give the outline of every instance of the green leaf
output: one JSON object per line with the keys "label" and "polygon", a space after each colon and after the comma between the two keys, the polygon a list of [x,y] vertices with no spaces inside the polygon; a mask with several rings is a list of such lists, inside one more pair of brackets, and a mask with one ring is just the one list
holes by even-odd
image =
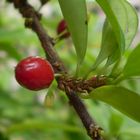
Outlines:
{"label": "green leaf", "polygon": [[128,59],[123,71],[124,77],[136,76],[140,76],[140,61],[139,56],[140,58],[140,43],[132,52],[128,58]]}
{"label": "green leaf", "polygon": [[[101,7],[105,13],[107,17],[107,18],[111,25],[113,30],[116,37],[117,43],[118,41],[120,51],[121,53],[124,52],[125,48],[125,42],[124,35],[121,28],[119,20],[120,21],[121,19],[116,15],[121,15],[123,11],[124,8],[120,7],[122,6],[118,0],[112,0],[114,1],[108,0],[96,0],[97,2]],[[115,10],[116,8],[118,9],[119,7],[119,10]]]}
{"label": "green leaf", "polygon": [[54,91],[57,87],[57,84],[55,79],[47,91],[47,93],[44,100],[44,106],[50,108],[48,107],[52,107],[54,103],[55,98]]}
{"label": "green leaf", "polygon": [[113,30],[110,24],[107,19],[106,19],[104,23],[103,30],[102,38],[101,49],[94,65],[93,68],[95,67],[96,68],[101,62],[112,54],[112,52],[118,48],[118,44]]}
{"label": "green leaf", "polygon": [[68,25],[68,28],[71,34],[75,47],[77,55],[79,65],[83,60],[86,52],[87,44],[87,13],[86,4],[85,0],[59,0],[59,3],[64,17]]}
{"label": "green leaf", "polygon": [[119,24],[123,32],[125,39],[125,48],[129,47],[135,35],[138,28],[138,18],[137,13],[136,13],[134,8],[127,2],[129,1],[123,0],[114,0],[112,1],[110,0],[110,3]]}
{"label": "green leaf", "polygon": [[122,126],[123,122],[124,121],[122,116],[117,113],[115,113],[113,112],[110,117],[109,121],[109,125],[110,133],[114,135],[117,135],[119,132]]}
{"label": "green leaf", "polygon": [[[118,15],[120,14],[117,14],[119,19],[120,19],[119,22],[123,31],[125,38],[125,48],[129,47],[131,44],[135,36],[138,29],[138,16],[135,9],[134,8],[128,1],[124,0],[120,0],[120,4],[121,3],[123,7],[123,11],[122,14]],[[116,11],[118,10],[117,8]]]}
{"label": "green leaf", "polygon": [[140,105],[140,95],[136,94],[136,93],[129,90],[125,88],[117,86],[104,86],[99,88],[98,88],[94,90],[90,93],[90,97],[93,99],[101,100],[102,101],[112,106],[121,112],[125,114],[131,118],[139,122],[140,122],[140,113],[139,109]]}
{"label": "green leaf", "polygon": [[122,130],[120,134],[124,136],[126,135],[127,136],[131,136],[133,138],[136,136],[140,138],[140,134],[139,131],[140,133],[140,128],[138,127],[137,127],[133,126],[135,127],[130,127],[126,129]]}
{"label": "green leaf", "polygon": [[[104,43],[106,45],[105,41],[109,41],[109,37],[107,40],[102,39],[102,47],[99,55],[97,60],[99,64],[101,62],[108,57],[107,63],[106,66],[110,65],[116,61],[121,55],[125,48],[129,47],[131,44],[138,28],[138,17],[136,12],[134,8],[125,0],[118,0],[120,1],[116,0],[110,1],[112,0],[107,0],[106,2],[97,0],[97,1],[100,5],[104,11],[107,17],[107,18],[111,25],[115,35],[110,37],[110,43],[112,43],[113,44],[107,47],[104,47],[107,51],[102,50],[103,46]],[[108,50],[111,50],[112,50],[113,46],[115,51],[113,51],[109,53]],[[116,42],[118,42],[118,44],[112,41],[112,37],[114,41],[116,36]],[[111,55],[110,57],[110,53],[112,53]],[[109,12],[113,11],[112,12],[112,13]],[[133,18],[133,22],[132,20]],[[106,52],[106,56],[105,54]]]}
{"label": "green leaf", "polygon": [[118,48],[116,48],[112,53],[110,56],[109,55],[106,63],[106,67],[112,64],[117,60],[120,58],[121,58],[120,52]]}

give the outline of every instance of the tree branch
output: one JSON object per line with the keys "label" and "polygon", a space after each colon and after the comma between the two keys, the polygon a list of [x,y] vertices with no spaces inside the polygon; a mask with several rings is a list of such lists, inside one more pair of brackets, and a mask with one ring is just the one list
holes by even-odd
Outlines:
{"label": "tree branch", "polygon": [[[56,73],[68,74],[65,67],[60,59],[58,55],[54,49],[53,45],[54,45],[52,38],[49,36],[48,35],[45,30],[40,23],[40,21],[41,15],[37,12],[34,9],[27,1],[28,0],[10,0],[10,2],[13,2],[14,6],[18,9],[24,18],[26,18],[25,26],[33,30],[37,35],[40,41],[45,53],[55,72]],[[88,134],[91,138],[93,140],[103,140],[100,133],[101,129],[102,128],[98,127],[89,114],[85,106],[81,100],[77,95],[74,90],[70,89],[67,85],[64,84],[64,88],[66,92],[67,97],[68,97],[71,104],[79,116],[83,124],[86,129]],[[57,79],[58,85],[61,80],[61,78],[57,78]]]}

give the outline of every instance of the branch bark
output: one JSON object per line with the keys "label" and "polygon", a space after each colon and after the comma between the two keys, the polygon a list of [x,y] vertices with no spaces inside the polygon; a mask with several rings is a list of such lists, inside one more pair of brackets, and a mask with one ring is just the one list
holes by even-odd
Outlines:
{"label": "branch bark", "polygon": [[[24,18],[26,18],[25,22],[25,26],[33,30],[37,35],[40,41],[45,53],[55,72],[56,73],[68,74],[67,73],[66,69],[59,57],[53,46],[54,45],[53,40],[46,32],[40,22],[41,15],[37,12],[34,9],[28,2],[27,0],[10,0],[11,3],[12,1],[16,9],[17,8]],[[91,117],[87,111],[86,107],[85,106],[81,100],[77,95],[75,91],[71,89],[66,85],[63,86],[65,86],[64,90],[65,89],[67,97],[68,97],[71,104],[80,118],[83,124],[86,129],[88,134],[91,138],[93,140],[103,140],[103,139],[100,133],[101,129],[101,128],[97,126],[95,122]],[[58,78],[57,78],[57,82],[62,81]]]}

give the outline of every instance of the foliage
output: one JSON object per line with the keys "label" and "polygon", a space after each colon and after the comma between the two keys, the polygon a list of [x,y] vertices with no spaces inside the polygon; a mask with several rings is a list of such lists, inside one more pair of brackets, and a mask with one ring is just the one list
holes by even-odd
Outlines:
{"label": "foliage", "polygon": [[[109,140],[114,139],[127,140],[131,139],[138,140],[140,136],[139,132],[140,130],[139,124],[128,118],[114,109],[98,100],[102,101],[112,106],[137,121],[140,121],[139,106],[140,100],[139,75],[140,77],[139,63],[140,45],[138,45],[133,49],[129,49],[138,29],[138,18],[135,9],[125,0],[96,0],[96,2],[92,1],[78,0],[71,0],[67,2],[63,0],[55,1],[50,1],[42,7],[41,11],[43,15],[41,23],[42,22],[45,28],[52,37],[57,38],[56,29],[58,23],[63,18],[62,13],[68,24],[72,39],[60,40],[55,46],[56,49],[69,71],[71,75],[75,74],[76,68],[79,77],[81,77],[94,74],[99,76],[104,74],[108,79],[108,86],[99,87],[89,94],[90,99],[85,100],[87,107],[91,114],[94,114],[98,124],[104,128],[105,132],[104,136]],[[23,20],[20,15],[16,12],[13,6],[8,3],[2,1],[2,7],[0,11],[0,77],[0,134],[1,140],[8,139],[13,140],[17,140],[21,138],[24,140],[32,140],[36,139],[41,140],[44,138],[51,140],[58,139],[64,139],[68,140],[73,139],[83,139],[88,140],[89,138],[85,136],[84,131],[80,122],[76,115],[70,110],[69,106],[66,106],[67,100],[63,92],[58,90],[56,82],[53,83],[51,88],[42,91],[37,94],[18,86],[14,78],[14,67],[19,60],[30,55],[35,55],[44,56],[43,50],[39,48],[40,44],[37,38],[32,31],[28,30],[23,27]],[[103,15],[99,16],[100,13],[99,6],[105,14],[106,18],[104,22],[102,21]],[[51,8],[51,13],[42,11]],[[33,4],[36,10],[40,8]],[[47,93],[46,100],[45,97],[46,92]],[[103,27],[101,32],[102,25]]]}

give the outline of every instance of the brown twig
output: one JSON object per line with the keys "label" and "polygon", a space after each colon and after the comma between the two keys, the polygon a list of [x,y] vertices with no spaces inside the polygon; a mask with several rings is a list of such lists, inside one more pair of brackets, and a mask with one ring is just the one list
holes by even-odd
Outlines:
{"label": "brown twig", "polygon": [[101,137],[100,130],[101,132],[102,128],[98,127],[95,122],[91,117],[87,111],[86,107],[85,106],[81,100],[76,94],[75,92],[70,89],[66,87],[66,93],[70,101],[71,106],[72,105],[79,116],[83,124],[86,129],[88,134],[91,138],[91,139],[96,140],[103,140],[103,138]]}
{"label": "brown twig", "polygon": [[[48,35],[45,30],[40,23],[40,21],[41,15],[37,12],[34,9],[27,1],[28,0],[10,0],[10,2],[13,2],[14,6],[18,9],[24,18],[26,18],[25,26],[33,30],[37,35],[41,43],[45,53],[48,59],[52,65],[54,69],[55,72],[58,73],[66,74],[67,73],[66,69],[60,59],[53,47],[54,44],[52,38],[49,36]],[[85,106],[81,100],[77,95],[73,89],[66,84],[64,84],[65,82],[63,84],[66,94],[70,101],[71,105],[72,105],[79,116],[83,124],[86,129],[88,134],[91,138],[93,140],[103,140],[100,133],[101,129],[99,126],[98,128],[96,124],[93,120],[87,111],[86,107]],[[61,78],[57,78],[58,84],[59,84]]]}
{"label": "brown twig", "polygon": [[[90,92],[96,88],[101,86],[106,85],[107,81],[107,78],[105,76],[101,76],[97,77],[98,76],[93,76],[93,77],[87,80],[79,79],[77,79],[73,77],[68,77],[66,75],[59,77],[58,87],[60,88],[58,89],[65,90],[65,88],[66,87],[70,87],[68,88],[72,90],[75,92],[81,93],[85,93],[89,94]],[[63,86],[65,85],[65,87]]]}

